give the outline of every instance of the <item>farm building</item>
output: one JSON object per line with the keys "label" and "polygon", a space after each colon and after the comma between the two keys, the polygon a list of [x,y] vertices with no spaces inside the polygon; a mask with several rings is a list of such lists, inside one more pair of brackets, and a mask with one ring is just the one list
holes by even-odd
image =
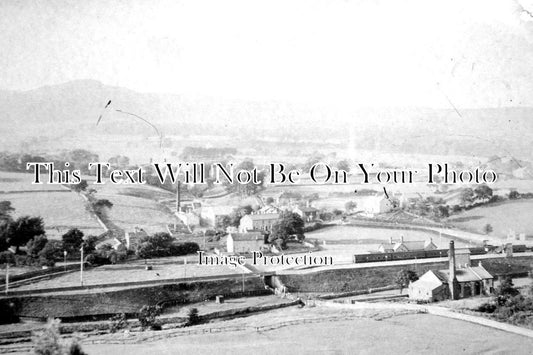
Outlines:
{"label": "farm building", "polygon": [[281,213],[281,209],[273,205],[265,205],[256,212],[258,214],[264,214],[277,213]]}
{"label": "farm building", "polygon": [[293,209],[293,212],[297,214],[306,222],[310,222],[316,220],[318,217],[318,209],[317,209],[313,207],[308,206],[304,207],[297,207]]}
{"label": "farm building", "polygon": [[[409,298],[413,300],[430,302],[448,299],[456,299],[469,297],[479,295],[489,294],[493,292],[493,276],[480,264],[475,266],[456,264],[454,242],[451,240],[449,254],[449,270],[429,270],[416,281],[409,284]],[[467,254],[463,250],[462,254]]]}
{"label": "farm building", "polygon": [[417,241],[405,241],[402,235],[399,241],[393,241],[391,237],[390,242],[379,244],[378,251],[383,253],[392,252],[422,251],[433,250],[437,249],[437,246],[433,242],[431,238],[427,240]]}
{"label": "farm building", "polygon": [[259,251],[263,250],[269,246],[265,243],[265,239],[262,233],[258,232],[250,232],[248,233],[232,233],[228,234],[226,242],[226,251],[229,253],[249,253],[253,251]]}
{"label": "farm building", "polygon": [[215,226],[217,219],[221,217],[228,216],[233,212],[233,207],[229,206],[207,206],[201,208],[200,216],[205,223],[210,226]]}
{"label": "farm building", "polygon": [[240,221],[239,228],[239,232],[243,233],[251,231],[270,231],[275,223],[277,223],[280,217],[280,213],[266,213],[264,214],[252,214],[243,216]]}
{"label": "farm building", "polygon": [[125,236],[126,248],[129,250],[134,250],[136,247],[140,239],[148,236],[148,234],[145,230],[141,228],[135,227],[134,231],[132,232],[125,232]]}
{"label": "farm building", "polygon": [[357,204],[358,210],[364,213],[372,215],[390,212],[393,208],[393,205],[390,199],[389,199],[383,194],[378,195],[366,197],[359,200]]}

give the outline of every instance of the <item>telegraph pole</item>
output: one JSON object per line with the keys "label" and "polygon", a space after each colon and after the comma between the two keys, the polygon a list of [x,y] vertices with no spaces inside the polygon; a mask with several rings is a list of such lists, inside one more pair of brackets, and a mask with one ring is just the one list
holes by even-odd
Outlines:
{"label": "telegraph pole", "polygon": [[84,257],[83,245],[80,249],[81,253],[80,264],[80,283],[82,287],[83,285],[83,269],[84,265],[83,261]]}
{"label": "telegraph pole", "polygon": [[5,294],[7,295],[9,291],[9,260],[6,264],[6,277],[5,290]]}
{"label": "telegraph pole", "polygon": [[64,255],[64,270],[66,273],[66,260],[67,252],[65,249],[63,253]]}

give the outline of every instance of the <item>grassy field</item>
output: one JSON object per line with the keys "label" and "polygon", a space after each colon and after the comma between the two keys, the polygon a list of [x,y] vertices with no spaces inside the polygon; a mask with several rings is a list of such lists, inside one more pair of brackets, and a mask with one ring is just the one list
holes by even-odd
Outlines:
{"label": "grassy field", "polygon": [[531,211],[533,208],[533,200],[515,200],[517,201],[506,202],[491,206],[478,207],[450,217],[447,221],[459,228],[463,228],[477,232],[484,233],[483,229],[486,224],[490,224],[494,229],[490,236],[505,238],[510,230],[528,235],[533,235],[533,220],[531,217]]}
{"label": "grassy field", "polygon": [[81,196],[73,192],[58,192],[50,191],[48,192],[14,193],[0,195],[0,199],[11,201],[12,205],[15,209],[13,213],[13,217],[28,215],[33,216],[39,216],[43,218],[47,237],[51,239],[60,239],[62,235],[72,228],[78,228],[86,235],[98,235],[104,232],[104,230],[94,217],[86,210],[85,203]]}
{"label": "grassy field", "polygon": [[[107,284],[125,282],[154,280],[159,280],[188,277],[213,276],[227,274],[240,273],[240,269],[231,268],[223,266],[217,266],[197,265],[197,256],[187,256],[188,265],[178,264],[175,262],[185,257],[164,258],[152,260],[148,260],[147,264],[152,265],[153,270],[145,270],[145,260],[140,260],[123,264],[101,266],[92,269],[84,270],[84,285]],[[80,276],[79,272],[73,272],[47,280],[37,281],[37,282],[19,287],[18,290],[26,290],[44,288],[51,288],[73,286],[79,286],[80,282]]]}
{"label": "grassy field", "polygon": [[[392,237],[394,241],[399,240],[402,235],[405,241],[414,241],[429,240],[431,237],[435,245],[440,248],[447,248],[449,240],[444,237],[441,238],[433,234],[420,231],[383,228],[372,228],[353,226],[338,225],[317,230],[312,232],[306,233],[306,238],[317,239],[321,241],[326,241],[325,245],[321,244],[322,248],[326,250],[333,250],[340,249],[348,250],[352,253],[377,252],[379,244],[389,241]],[[461,242],[457,242],[459,248],[467,245]]]}
{"label": "grassy field", "polygon": [[[0,193],[17,192],[28,191],[62,191],[66,189],[60,185],[44,184],[32,184],[34,177],[34,175],[30,173],[26,173],[8,172],[0,171]],[[42,174],[42,179],[47,178],[48,177]],[[2,195],[0,194],[0,199],[2,199]]]}
{"label": "grassy field", "polygon": [[[171,330],[130,336],[143,338],[134,342],[135,337],[125,344],[114,344],[110,336],[101,336],[102,342],[110,341],[106,344],[90,344],[92,338],[82,341],[83,350],[91,354],[107,353],[132,355],[152,353],[163,354],[188,353],[247,354],[391,354],[478,354],[482,353],[503,354],[529,354],[533,343],[533,339],[511,334],[474,324],[430,315],[416,314],[403,315],[389,311],[363,310],[357,311],[337,310],[306,307],[302,309],[292,308],[272,311],[243,318],[197,326],[189,329],[208,330],[201,334],[181,335],[176,331]],[[241,331],[227,331],[210,333],[208,328],[222,328],[245,328]],[[273,329],[265,331],[256,331],[254,327],[271,325]],[[289,320],[298,324],[286,326],[277,326]]]}

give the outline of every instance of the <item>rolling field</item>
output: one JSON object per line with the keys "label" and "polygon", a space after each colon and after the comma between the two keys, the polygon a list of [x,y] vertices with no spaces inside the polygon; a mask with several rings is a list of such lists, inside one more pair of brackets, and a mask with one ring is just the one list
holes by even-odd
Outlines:
{"label": "rolling field", "polygon": [[[0,171],[0,199],[2,199],[2,193],[18,192],[22,192],[27,191],[27,192],[38,191],[64,191],[67,189],[60,185],[44,184],[32,184],[34,178],[34,174],[26,173],[8,172]],[[47,175],[42,175],[40,180],[47,178]]]}
{"label": "rolling field", "polygon": [[[372,228],[353,226],[338,225],[317,230],[312,232],[306,233],[307,238],[317,239],[321,241],[326,241],[325,245],[321,244],[322,248],[329,251],[339,252],[362,253],[369,251],[376,252],[378,247],[381,243],[388,242],[391,236],[395,242],[403,235],[405,241],[415,241],[428,240],[432,238],[434,244],[439,248],[447,248],[449,240],[444,237],[441,238],[433,234],[426,232],[411,230],[380,228]],[[457,240],[456,244],[459,248],[467,245]]]}
{"label": "rolling field", "polygon": [[86,235],[98,235],[104,232],[103,228],[91,214],[86,209],[85,202],[81,196],[76,193],[67,191],[61,192],[50,191],[46,192],[16,193],[0,194],[0,200],[10,200],[15,210],[12,214],[14,218],[26,215],[43,217],[47,237],[51,239],[61,239],[62,235],[72,228],[78,228]]}
{"label": "rolling field", "polygon": [[[533,343],[532,339],[462,321],[421,314],[400,314],[389,311],[368,310],[348,311],[304,307],[303,309],[289,308],[267,312],[243,318],[191,327],[191,331],[207,329],[199,334],[181,334],[176,331],[147,332],[141,335],[130,334],[131,339],[124,338],[124,344],[117,344],[117,337],[100,336],[102,344],[91,344],[91,338],[82,340],[83,350],[91,354],[109,353],[134,355],[151,353],[164,354],[187,353],[248,354],[406,354],[478,354],[482,353],[501,354],[529,354]],[[243,329],[238,331],[210,332],[208,328],[228,329]],[[269,331],[256,331],[255,327],[271,326]],[[279,325],[289,321],[295,323],[287,326]]]}
{"label": "rolling field", "polygon": [[[109,284],[125,282],[172,279],[222,275],[227,274],[240,274],[242,270],[225,266],[209,265],[197,265],[197,256],[191,255],[187,257],[188,263],[187,265],[175,263],[178,260],[183,260],[184,257],[164,258],[153,260],[149,260],[148,264],[152,266],[153,270],[145,270],[145,260],[139,260],[121,264],[111,265],[107,265],[85,270],[83,274],[84,281],[84,285]],[[61,276],[46,280],[38,281],[31,284],[21,286],[16,290],[31,290],[43,288],[50,288],[76,286],[80,285],[80,272],[73,272]]]}
{"label": "rolling field", "polygon": [[167,232],[166,227],[167,223],[175,222],[174,216],[155,201],[144,198],[135,197],[116,194],[103,194],[99,193],[95,196],[99,199],[107,199],[113,203],[113,207],[109,210],[108,215],[109,219],[118,227],[126,231],[130,231],[137,227],[144,229],[149,235],[158,232]]}
{"label": "rolling field", "polygon": [[489,235],[505,239],[510,229],[518,233],[524,233],[527,235],[533,235],[533,220],[531,217],[531,212],[533,208],[533,200],[516,200],[511,202],[506,202],[492,206],[478,207],[450,217],[447,222],[452,224],[459,228],[462,228],[484,234],[483,228],[486,224],[490,224],[495,230]]}

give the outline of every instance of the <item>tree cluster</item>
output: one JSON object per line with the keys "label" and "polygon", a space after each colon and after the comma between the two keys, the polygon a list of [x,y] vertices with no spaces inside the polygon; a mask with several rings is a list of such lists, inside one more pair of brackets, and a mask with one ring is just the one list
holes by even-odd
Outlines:
{"label": "tree cluster", "polygon": [[193,242],[176,243],[173,237],[167,233],[157,233],[151,236],[147,236],[140,239],[136,251],[137,256],[144,259],[161,257],[186,255],[195,253],[200,249],[198,244]]}

